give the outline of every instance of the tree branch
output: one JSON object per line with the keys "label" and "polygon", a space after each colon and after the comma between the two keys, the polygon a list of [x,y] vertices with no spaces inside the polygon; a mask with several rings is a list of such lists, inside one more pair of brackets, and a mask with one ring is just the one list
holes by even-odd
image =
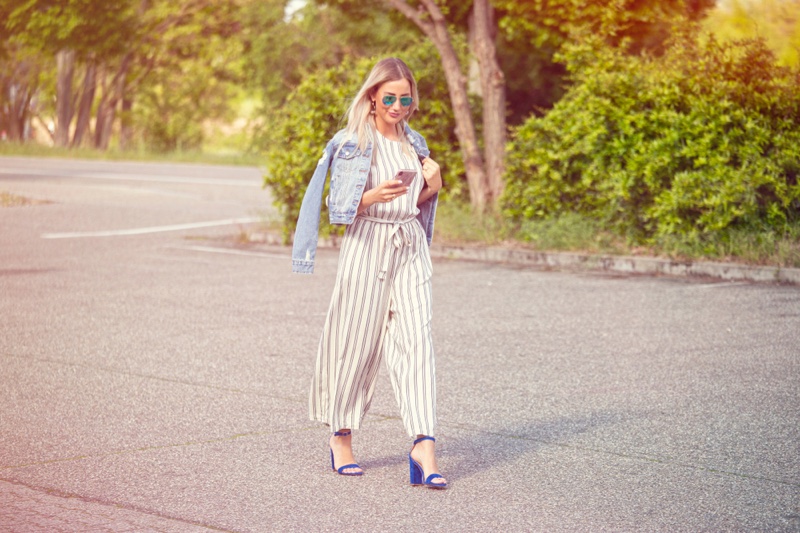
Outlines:
{"label": "tree branch", "polygon": [[433,24],[423,19],[419,11],[416,10],[404,0],[385,0],[386,3],[398,11],[415,24],[431,39],[435,39],[435,30]]}
{"label": "tree branch", "polygon": [[431,0],[420,0],[425,7],[427,11],[430,15],[435,24],[446,24],[445,18],[438,6]]}

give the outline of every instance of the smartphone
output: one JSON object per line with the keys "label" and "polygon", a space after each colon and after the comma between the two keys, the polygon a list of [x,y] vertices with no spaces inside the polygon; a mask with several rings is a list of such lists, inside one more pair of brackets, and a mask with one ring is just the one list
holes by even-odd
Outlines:
{"label": "smartphone", "polygon": [[403,186],[410,186],[417,174],[417,170],[403,169],[397,171],[394,179],[401,181]]}

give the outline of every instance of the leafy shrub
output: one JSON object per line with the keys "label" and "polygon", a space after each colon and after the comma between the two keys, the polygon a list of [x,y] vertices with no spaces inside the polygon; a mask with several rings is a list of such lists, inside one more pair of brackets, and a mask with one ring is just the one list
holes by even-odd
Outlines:
{"label": "leafy shrub", "polygon": [[712,39],[700,40],[687,31],[679,36],[661,58],[634,57],[589,42],[567,48],[563,57],[575,81],[563,99],[543,118],[532,117],[515,131],[509,150],[504,201],[505,213],[517,222],[558,217],[567,210],[596,220],[636,243],[657,243],[673,235],[698,243],[740,228],[767,226],[779,230],[800,219],[800,72],[779,67],[762,40],[750,40],[721,45]]}
{"label": "leafy shrub", "polygon": [[[344,115],[349,104],[373,66],[381,58],[366,58],[358,60],[347,60],[338,66],[311,74],[290,94],[282,108],[277,111],[269,127],[265,184],[271,188],[275,203],[281,214],[285,241],[289,241],[294,230],[302,199],[326,142],[346,123]],[[425,136],[433,158],[441,165],[445,183],[441,198],[452,197],[465,194],[462,177],[464,169],[454,132],[454,121],[445,82],[438,57],[432,45],[424,43],[398,55],[409,65],[417,80],[420,97],[420,110],[411,118],[410,126]],[[320,231],[323,236],[337,230],[327,222],[328,216],[324,203]]]}

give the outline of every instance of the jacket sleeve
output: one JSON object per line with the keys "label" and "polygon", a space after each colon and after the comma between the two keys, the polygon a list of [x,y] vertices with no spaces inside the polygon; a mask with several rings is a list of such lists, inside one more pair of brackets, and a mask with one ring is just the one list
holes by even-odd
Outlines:
{"label": "jacket sleeve", "polygon": [[323,192],[334,149],[334,140],[332,139],[326,146],[310,181],[303,198],[294,235],[292,255],[292,271],[296,273],[304,273],[309,274],[313,273],[318,239],[322,197]]}

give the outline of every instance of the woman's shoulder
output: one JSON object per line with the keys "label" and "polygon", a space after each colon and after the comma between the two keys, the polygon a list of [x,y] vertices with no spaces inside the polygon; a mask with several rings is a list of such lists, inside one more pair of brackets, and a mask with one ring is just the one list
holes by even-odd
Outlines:
{"label": "woman's shoulder", "polygon": [[405,126],[405,132],[406,136],[410,139],[414,139],[419,140],[423,142],[425,142],[425,140],[424,136],[415,130],[411,128],[407,123]]}
{"label": "woman's shoulder", "polygon": [[327,147],[333,151],[335,151],[343,144],[349,141],[353,141],[352,137],[352,133],[345,129],[341,129],[335,133],[328,142]]}
{"label": "woman's shoulder", "polygon": [[406,124],[405,129],[405,134],[409,141],[419,155],[428,156],[430,152],[429,150],[424,136],[419,133]]}

